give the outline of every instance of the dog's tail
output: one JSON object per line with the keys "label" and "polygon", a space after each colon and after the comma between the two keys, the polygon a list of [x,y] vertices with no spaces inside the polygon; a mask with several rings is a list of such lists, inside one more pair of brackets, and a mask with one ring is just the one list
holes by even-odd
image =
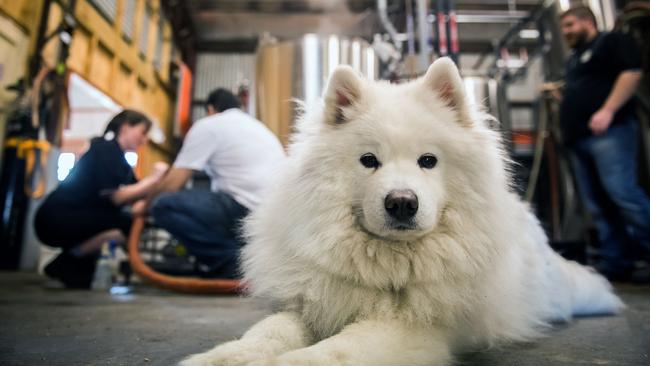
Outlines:
{"label": "dog's tail", "polygon": [[575,262],[565,260],[557,254],[556,261],[558,261],[565,279],[566,289],[571,299],[571,311],[572,315],[598,315],[615,314],[622,310],[625,306],[619,297],[614,293],[611,285],[605,278],[590,267],[586,267]]}
{"label": "dog's tail", "polygon": [[539,246],[538,259],[544,263],[541,267],[545,291],[548,295],[547,312],[548,320],[567,320],[576,315],[600,315],[617,314],[626,306],[614,292],[612,285],[592,268],[584,266],[576,262],[567,260],[554,251],[547,243],[547,237],[535,217],[530,214],[535,240]]}

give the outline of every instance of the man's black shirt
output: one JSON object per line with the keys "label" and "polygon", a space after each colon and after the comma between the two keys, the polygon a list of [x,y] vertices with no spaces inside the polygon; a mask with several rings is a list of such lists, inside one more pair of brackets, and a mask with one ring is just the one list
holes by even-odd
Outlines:
{"label": "man's black shirt", "polygon": [[[593,135],[588,126],[592,115],[602,107],[613,88],[615,82],[621,72],[640,69],[641,64],[639,52],[633,39],[625,34],[612,32],[613,33],[600,33],[591,41],[576,48],[568,60],[566,70],[566,81],[560,113],[563,133],[565,142],[570,144],[578,139]],[[612,124],[627,120],[634,115],[634,104],[633,98],[619,109],[615,115]]]}

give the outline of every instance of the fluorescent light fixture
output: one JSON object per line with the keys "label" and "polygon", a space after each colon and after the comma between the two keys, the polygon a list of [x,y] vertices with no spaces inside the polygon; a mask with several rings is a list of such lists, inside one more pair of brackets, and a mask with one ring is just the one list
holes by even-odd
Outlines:
{"label": "fluorescent light fixture", "polygon": [[319,38],[314,34],[306,34],[303,39],[303,50],[304,90],[305,102],[308,106],[315,104],[318,100],[320,92],[319,93],[320,88],[319,63]]}
{"label": "fluorescent light fixture", "polygon": [[339,40],[337,36],[333,35],[329,37],[328,44],[328,76],[332,74],[335,69],[339,64],[340,60],[340,51]]}
{"label": "fluorescent light fixture", "polygon": [[375,79],[375,52],[373,48],[369,47],[367,48],[366,49],[366,75],[368,79],[373,80]]}
{"label": "fluorescent light fixture", "polygon": [[350,64],[350,41],[344,38],[340,40],[340,50],[341,48],[340,63],[343,64]]}
{"label": "fluorescent light fixture", "polygon": [[519,33],[520,38],[525,39],[537,39],[539,36],[539,31],[536,29],[522,29]]}
{"label": "fluorescent light fixture", "polygon": [[570,7],[570,0],[559,0],[559,4],[562,11],[565,11],[569,9]]}
{"label": "fluorescent light fixture", "polygon": [[361,45],[359,40],[356,40],[352,41],[352,48],[351,52],[352,60],[351,66],[356,70],[361,71]]}
{"label": "fluorescent light fixture", "polygon": [[59,181],[63,181],[69,174],[75,163],[75,153],[61,153],[58,158],[57,167],[57,176]]}
{"label": "fluorescent light fixture", "polygon": [[137,165],[138,159],[138,154],[134,152],[126,152],[124,155],[125,158],[127,162],[131,167],[135,167]]}

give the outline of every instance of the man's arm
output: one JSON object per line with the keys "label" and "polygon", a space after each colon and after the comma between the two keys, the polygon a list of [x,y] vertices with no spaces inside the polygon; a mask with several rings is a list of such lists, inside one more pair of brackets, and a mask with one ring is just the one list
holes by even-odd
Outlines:
{"label": "man's arm", "polygon": [[188,181],[192,174],[192,170],[186,168],[172,167],[159,183],[155,186],[150,195],[154,197],[159,194],[165,192],[175,192],[181,189]]}
{"label": "man's arm", "polygon": [[597,135],[601,134],[607,130],[613,119],[614,114],[633,96],[642,77],[641,71],[633,70],[629,70],[621,73],[616,80],[614,86],[607,99],[601,108],[593,114],[589,124],[590,129]]}
{"label": "man's arm", "polygon": [[135,183],[121,187],[111,194],[110,198],[113,203],[118,206],[131,203],[146,197],[160,180],[169,168],[169,165],[163,162],[156,162],[154,165],[152,174]]}
{"label": "man's arm", "polygon": [[192,175],[192,170],[186,168],[172,167],[158,183],[153,187],[151,191],[143,201],[139,201],[132,209],[132,213],[135,215],[143,215],[147,212],[150,202],[158,195],[164,192],[175,192],[181,189],[186,183]]}
{"label": "man's arm", "polygon": [[133,202],[145,197],[152,188],[160,181],[160,177],[153,176],[149,176],[144,178],[136,183],[121,187],[110,196],[111,201],[117,206],[119,206]]}

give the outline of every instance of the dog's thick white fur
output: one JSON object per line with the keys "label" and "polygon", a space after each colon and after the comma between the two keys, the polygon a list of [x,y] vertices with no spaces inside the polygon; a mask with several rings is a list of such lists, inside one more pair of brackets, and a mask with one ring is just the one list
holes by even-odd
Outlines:
{"label": "dog's thick white fur", "polygon": [[[552,251],[536,218],[510,187],[509,176],[498,135],[485,126],[485,117],[474,111],[467,103],[458,70],[448,58],[435,61],[424,77],[402,86],[364,80],[348,67],[339,67],[332,76],[325,94],[324,108],[316,118],[304,117],[290,149],[290,158],[264,203],[252,214],[245,226],[249,241],[242,256],[245,277],[252,295],[278,299],[284,310],[261,321],[239,339],[186,359],[181,365],[237,366],[242,365],[369,365],[450,365],[454,352],[531,339],[547,327],[549,321],[570,319],[573,314],[615,313],[624,306],[605,279],[586,267],[563,259]],[[390,214],[389,195],[398,191],[397,206],[411,213]]]}

